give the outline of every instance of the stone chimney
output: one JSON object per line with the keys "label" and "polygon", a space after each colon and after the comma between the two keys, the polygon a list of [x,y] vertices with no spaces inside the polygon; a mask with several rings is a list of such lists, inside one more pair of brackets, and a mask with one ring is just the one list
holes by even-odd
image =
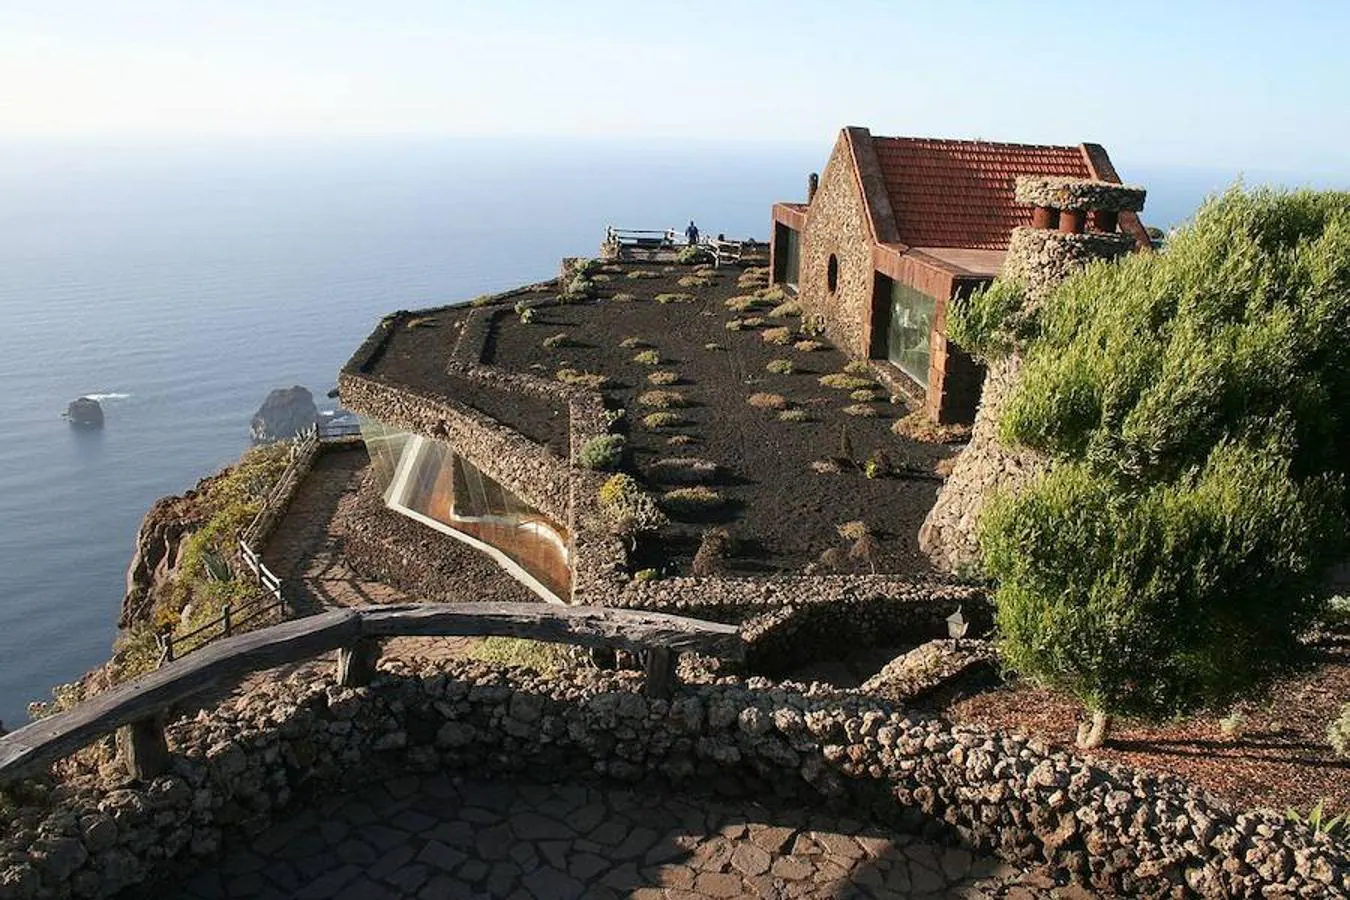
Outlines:
{"label": "stone chimney", "polygon": [[[1096,259],[1114,259],[1135,249],[1135,238],[1118,230],[1119,212],[1142,210],[1146,192],[1141,188],[1081,179],[1018,176],[1016,186],[1016,201],[1033,207],[1032,226],[1015,228],[998,278],[1022,282],[1026,290],[1023,316],[1037,309],[1064,279]],[[1046,469],[1050,462],[1031,450],[1005,446],[998,440],[999,420],[1008,396],[1019,381],[1023,362],[1020,349],[987,361],[987,372],[970,442],[959,458],[919,533],[920,546],[938,568],[950,571],[979,567],[978,521],[986,503],[995,493],[1018,490]]]}

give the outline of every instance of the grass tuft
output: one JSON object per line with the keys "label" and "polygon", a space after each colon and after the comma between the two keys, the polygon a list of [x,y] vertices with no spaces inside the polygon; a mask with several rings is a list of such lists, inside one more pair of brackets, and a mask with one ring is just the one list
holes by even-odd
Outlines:
{"label": "grass tuft", "polygon": [[788,400],[782,395],[773,393],[762,392],[758,392],[748,396],[747,403],[752,406],[761,409],[784,410],[788,407]]}

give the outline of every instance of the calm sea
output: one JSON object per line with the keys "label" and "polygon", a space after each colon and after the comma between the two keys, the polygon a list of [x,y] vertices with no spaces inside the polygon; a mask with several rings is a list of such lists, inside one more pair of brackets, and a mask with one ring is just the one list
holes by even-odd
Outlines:
{"label": "calm sea", "polygon": [[[0,625],[0,719],[13,727],[25,721],[25,705],[104,660],[115,632],[125,573],[138,523],[150,503],[231,461],[247,446],[248,420],[269,389],[303,383],[321,399],[349,354],[386,311],[455,301],[553,275],[562,255],[594,254],[605,226],[680,228],[692,217],[706,233],[767,237],[770,203],[801,196],[806,172],[823,164],[822,147],[427,142],[398,144],[352,143],[178,147],[13,146],[0,149]],[[1166,224],[1183,219],[1204,194],[1229,182],[1235,173],[1146,170],[1115,160],[1126,177],[1150,185],[1149,221]],[[97,432],[75,432],[59,417],[67,402],[84,394],[103,399],[107,427]]]}

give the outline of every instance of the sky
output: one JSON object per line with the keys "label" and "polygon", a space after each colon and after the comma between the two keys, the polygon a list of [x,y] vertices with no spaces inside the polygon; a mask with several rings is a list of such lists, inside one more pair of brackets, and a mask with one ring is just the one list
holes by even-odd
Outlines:
{"label": "sky", "polygon": [[0,141],[64,139],[155,142],[239,138],[563,137],[611,140],[768,142],[828,147],[839,126],[864,124],[876,133],[1056,143],[1100,142],[1117,157],[1143,162],[1350,176],[1345,147],[1350,144],[1350,4],[1344,0],[1064,2],[1057,0],[679,0],[675,2],[464,0],[0,0]]}

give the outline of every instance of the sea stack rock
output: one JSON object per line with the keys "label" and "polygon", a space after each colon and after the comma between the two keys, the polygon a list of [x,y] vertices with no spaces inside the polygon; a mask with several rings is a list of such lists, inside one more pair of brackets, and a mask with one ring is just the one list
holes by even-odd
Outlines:
{"label": "sea stack rock", "polygon": [[253,441],[260,444],[290,439],[316,423],[319,417],[311,392],[304,387],[298,386],[275,389],[270,392],[260,408],[251,419],[250,428]]}
{"label": "sea stack rock", "polygon": [[80,397],[69,404],[64,416],[70,421],[72,425],[91,428],[101,427],[104,423],[104,414],[98,401],[88,397]]}

